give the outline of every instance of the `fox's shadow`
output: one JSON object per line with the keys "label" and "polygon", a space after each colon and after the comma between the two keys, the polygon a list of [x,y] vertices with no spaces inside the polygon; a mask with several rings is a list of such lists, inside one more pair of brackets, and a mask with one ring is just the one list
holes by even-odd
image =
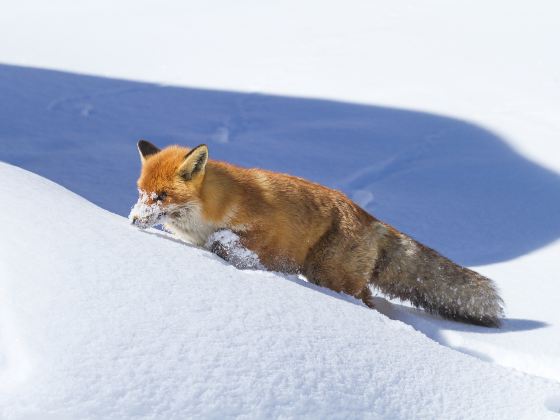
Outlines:
{"label": "fox's shadow", "polygon": [[560,177],[520,155],[496,134],[465,121],[427,113],[382,107],[318,100],[173,87],[2,65],[0,71],[0,159],[17,165],[47,177],[111,211],[125,215],[136,198],[135,180],[140,169],[135,144],[139,138],[147,138],[160,145],[175,143],[190,145],[208,143],[212,158],[295,174],[342,190],[373,214],[464,265],[478,265],[510,259],[545,245],[560,237]]}
{"label": "fox's shadow", "polygon": [[[390,319],[400,321],[411,326],[433,340],[445,346],[488,362],[495,362],[492,348],[487,346],[485,352],[478,351],[461,336],[455,333],[488,334],[505,334],[539,329],[549,327],[547,323],[541,321],[525,319],[503,318],[501,328],[490,328],[462,323],[444,319],[436,315],[430,314],[422,310],[389,301],[381,297],[374,297],[375,308]],[[497,357],[502,357],[499,345]]]}
{"label": "fox's shadow", "polygon": [[389,318],[394,320],[398,320],[412,325],[426,335],[438,341],[436,336],[439,329],[445,329],[450,331],[467,332],[482,334],[503,334],[517,332],[528,331],[547,327],[550,325],[541,321],[524,319],[506,318],[502,319],[502,325],[498,328],[491,328],[473,325],[460,322],[451,321],[429,313],[421,309],[417,309],[397,303],[388,301],[384,298],[380,297],[374,297],[375,308]]}

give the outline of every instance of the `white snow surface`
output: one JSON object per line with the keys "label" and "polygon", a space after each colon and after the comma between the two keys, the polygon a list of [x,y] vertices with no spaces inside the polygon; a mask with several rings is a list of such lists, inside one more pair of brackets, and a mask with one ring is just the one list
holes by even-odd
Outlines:
{"label": "white snow surface", "polygon": [[560,33],[558,1],[383,2],[377,0],[260,2],[256,0],[193,2],[31,0],[4,4],[0,18],[0,110],[0,159],[40,174],[109,211],[125,217],[136,198],[135,182],[139,167],[135,142],[142,136],[160,145],[208,143],[212,158],[294,174],[343,191],[372,214],[497,282],[507,307],[503,329],[485,329],[442,320],[378,296],[378,314],[351,300],[296,280],[258,271],[242,272],[159,231],[137,232],[124,218],[103,211],[60,187],[4,164],[0,177],[3,201],[0,250],[0,418],[72,418],[183,417],[186,412],[208,417],[285,415],[410,418],[452,417],[539,418],[560,413],[560,310],[560,144],[560,54],[555,53]]}
{"label": "white snow surface", "polygon": [[229,417],[386,418],[490,418],[517,419],[555,418],[560,389],[559,383],[513,371],[443,347],[404,323],[390,319],[355,300],[306,283],[268,272],[237,270],[206,251],[186,245],[158,231],[142,231],[130,226],[126,219],[99,208],[56,184],[13,166],[0,163],[0,196],[9,199],[0,215],[3,232],[0,247],[0,290],[2,315],[0,319],[0,417],[12,419],[47,418],[87,419]]}

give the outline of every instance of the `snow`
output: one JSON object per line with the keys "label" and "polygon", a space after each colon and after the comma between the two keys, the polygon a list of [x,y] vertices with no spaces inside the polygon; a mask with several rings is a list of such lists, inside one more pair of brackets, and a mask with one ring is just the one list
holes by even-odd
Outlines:
{"label": "snow", "polygon": [[0,418],[90,418],[279,417],[468,418],[557,418],[553,411],[560,395],[560,384],[490,364],[441,346],[402,322],[393,321],[352,299],[292,278],[256,270],[240,271],[204,250],[188,246],[158,231],[142,231],[130,226],[126,219],[101,209],[49,181],[15,167],[0,164],[0,194],[18,205],[6,205],[0,219],[3,227],[1,281],[2,315]]}
{"label": "snow", "polygon": [[[453,417],[538,418],[560,412],[560,316],[557,308],[560,243],[560,116],[560,55],[554,53],[560,34],[557,2],[441,2],[320,1],[267,3],[250,0],[205,2],[95,1],[11,2],[0,15],[0,64],[0,160],[28,169],[63,186],[117,217],[50,183],[2,164],[3,205],[0,250],[0,411],[7,418],[116,417],[184,417],[186,411],[206,416],[333,415],[409,418]],[[256,271],[242,272],[159,231],[136,232],[124,218],[137,198],[135,182],[140,166],[135,142],[144,137],[159,145],[208,143],[211,158],[295,174],[341,190],[374,215],[496,281],[507,306],[503,329],[486,329],[442,320],[397,302],[375,299],[382,316],[349,299],[311,286],[295,278]]]}

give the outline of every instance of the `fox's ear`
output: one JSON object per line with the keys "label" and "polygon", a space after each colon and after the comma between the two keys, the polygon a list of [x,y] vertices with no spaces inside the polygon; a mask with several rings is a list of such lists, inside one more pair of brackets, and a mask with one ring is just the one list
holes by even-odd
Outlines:
{"label": "fox's ear", "polygon": [[181,177],[186,180],[190,180],[202,173],[203,173],[208,159],[208,149],[205,144],[201,144],[190,151],[185,157],[183,162],[179,168],[178,172]]}
{"label": "fox's ear", "polygon": [[148,141],[144,140],[140,140],[139,142],[138,140],[137,146],[140,156],[141,161],[143,164],[148,157],[157,153],[161,150],[160,149]]}

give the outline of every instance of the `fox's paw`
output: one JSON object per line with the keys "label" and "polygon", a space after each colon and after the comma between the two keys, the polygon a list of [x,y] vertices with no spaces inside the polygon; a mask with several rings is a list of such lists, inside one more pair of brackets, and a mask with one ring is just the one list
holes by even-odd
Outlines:
{"label": "fox's paw", "polygon": [[364,288],[357,297],[362,300],[364,304],[368,307],[372,309],[375,309],[374,300],[374,298],[370,289],[369,286],[365,286]]}
{"label": "fox's paw", "polygon": [[264,269],[256,253],[244,247],[241,243],[239,236],[229,230],[220,230],[210,235],[206,243],[205,248],[212,252],[236,267],[240,269]]}

